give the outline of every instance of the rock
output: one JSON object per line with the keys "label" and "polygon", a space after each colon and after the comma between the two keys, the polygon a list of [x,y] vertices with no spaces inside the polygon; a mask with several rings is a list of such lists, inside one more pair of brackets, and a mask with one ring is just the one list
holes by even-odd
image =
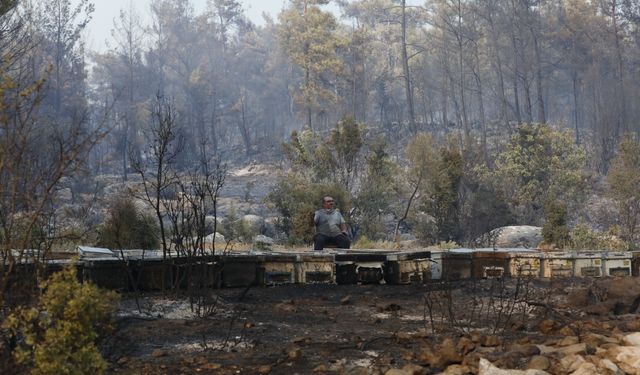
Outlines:
{"label": "rock", "polygon": [[252,234],[256,235],[262,233],[262,230],[265,224],[265,219],[257,215],[249,214],[248,215],[244,215],[241,219],[242,224],[246,226]]}
{"label": "rock", "polygon": [[471,368],[465,365],[454,364],[447,367],[440,375],[462,375],[473,374],[473,372]]}
{"label": "rock", "polygon": [[457,364],[462,362],[462,357],[450,338],[446,338],[436,351],[427,346],[423,347],[418,359],[433,368],[442,369],[451,364]]}
{"label": "rock", "polygon": [[556,322],[550,319],[546,319],[541,322],[538,327],[539,331],[544,334],[548,334],[553,331],[554,328],[556,324]]}
{"label": "rock", "polygon": [[319,372],[326,372],[328,371],[327,367],[323,364],[317,366],[312,370],[314,373]]}
{"label": "rock", "polygon": [[586,354],[587,348],[585,343],[577,343],[579,344],[575,344],[563,347],[557,349],[556,352],[562,354],[562,355],[581,354]]}
{"label": "rock", "polygon": [[479,367],[478,374],[481,375],[548,375],[549,373],[541,370],[529,369],[525,371],[521,370],[515,370],[511,369],[507,370],[500,369],[492,364],[487,359],[481,358],[479,362]]}
{"label": "rock", "polygon": [[290,347],[287,351],[287,355],[289,359],[290,360],[294,361],[299,359],[301,356],[301,350],[299,347],[293,346],[294,347]]}
{"label": "rock", "polygon": [[508,248],[535,248],[543,240],[541,227],[523,225],[521,226],[508,226],[499,228],[492,230],[488,236],[483,236],[494,240],[481,244],[482,246]]}
{"label": "rock", "polygon": [[268,374],[272,371],[272,367],[269,365],[263,365],[259,367],[258,372],[259,374],[264,375]]}
{"label": "rock", "polygon": [[464,355],[474,350],[476,345],[475,344],[470,338],[465,337],[461,337],[457,345],[457,349]]}
{"label": "rock", "polygon": [[510,346],[509,351],[512,352],[521,354],[522,357],[531,357],[540,354],[540,350],[536,345],[528,344],[523,345],[517,344],[515,344]]}
{"label": "rock", "polygon": [[551,363],[548,357],[539,355],[534,355],[530,360],[527,367],[529,369],[542,370],[546,370],[550,368],[551,367]]}
{"label": "rock", "polygon": [[412,375],[412,373],[404,371],[405,370],[397,369],[393,368],[388,370],[383,374],[388,375]]}
{"label": "rock", "polygon": [[559,331],[559,333],[565,336],[576,336],[575,331],[568,326],[563,326]]}
{"label": "rock", "polygon": [[588,345],[593,347],[597,347],[606,343],[619,344],[619,341],[613,338],[598,334],[590,332],[582,336],[582,341]]}
{"label": "rock", "polygon": [[501,341],[499,337],[495,335],[489,335],[491,336],[486,336],[482,342],[482,346],[489,347],[496,347],[500,345]]}
{"label": "rock", "polygon": [[509,369],[520,367],[522,359],[521,355],[519,353],[509,352],[508,353],[496,352],[495,356],[489,357],[485,358],[493,362],[493,365],[500,368]]}
{"label": "rock", "polygon": [[573,375],[588,375],[597,374],[598,372],[597,368],[594,364],[587,362],[585,362],[580,365],[575,371],[570,374]]}
{"label": "rock", "polygon": [[640,332],[636,332],[627,335],[623,337],[623,343],[628,346],[633,346],[640,347]]}
{"label": "rock", "polygon": [[127,363],[128,361],[129,363],[129,358],[125,356],[120,358],[119,358],[117,362],[118,365],[123,365]]}
{"label": "rock", "polygon": [[406,364],[402,369],[404,372],[410,375],[426,375],[427,373],[427,369],[421,366],[414,364]]}
{"label": "rock", "polygon": [[[370,375],[370,374],[369,370],[365,367],[361,366],[351,366],[353,367],[346,368],[342,373],[346,375]],[[406,374],[401,374],[404,375],[408,375]]]}
{"label": "rock", "polygon": [[640,331],[640,318],[636,318],[636,319],[625,323],[625,328],[629,331]]}
{"label": "rock", "polygon": [[151,356],[155,358],[163,357],[168,355],[167,351],[159,348],[152,350]]}
{"label": "rock", "polygon": [[620,369],[628,374],[636,375],[640,375],[640,347],[632,346],[620,346],[609,349],[607,353],[607,357],[615,363]]}
{"label": "rock", "polygon": [[562,357],[560,360],[560,364],[565,371],[570,372],[576,371],[582,364],[586,362],[584,358],[582,356],[578,355],[569,355]]}
{"label": "rock", "polygon": [[475,343],[479,343],[484,339],[484,335],[483,335],[479,332],[472,332],[470,336],[470,339]]}
{"label": "rock", "polygon": [[613,373],[615,375],[623,375],[622,371],[620,370],[618,366],[614,364],[611,360],[605,358],[600,361],[600,366],[603,368],[607,369]]}
{"label": "rock", "polygon": [[439,350],[444,360],[445,360],[442,367],[446,365],[458,363],[462,362],[462,357],[458,351],[453,341],[449,337],[441,343]]}
{"label": "rock", "polygon": [[557,346],[564,347],[572,345],[579,343],[579,338],[576,336],[567,336],[565,337],[559,341],[558,340]]}
{"label": "rock", "polygon": [[[218,244],[222,244],[226,243],[226,239],[225,238],[221,233],[215,233],[215,243]],[[206,244],[210,244],[214,243],[214,233],[211,233],[204,238],[204,243]]]}

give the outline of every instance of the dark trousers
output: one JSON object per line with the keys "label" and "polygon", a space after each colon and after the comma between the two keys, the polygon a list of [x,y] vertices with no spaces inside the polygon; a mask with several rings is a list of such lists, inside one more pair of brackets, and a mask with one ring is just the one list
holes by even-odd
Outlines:
{"label": "dark trousers", "polygon": [[314,250],[322,250],[327,245],[333,245],[339,248],[347,249],[350,248],[350,240],[347,235],[343,234],[338,235],[333,237],[324,235],[319,233],[314,236]]}

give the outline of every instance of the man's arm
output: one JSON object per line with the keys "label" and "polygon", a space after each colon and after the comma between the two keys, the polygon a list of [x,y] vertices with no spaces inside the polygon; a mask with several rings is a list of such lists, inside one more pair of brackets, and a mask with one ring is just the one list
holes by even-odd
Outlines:
{"label": "man's arm", "polygon": [[340,229],[343,234],[347,234],[347,227],[345,223],[344,222],[339,225]]}

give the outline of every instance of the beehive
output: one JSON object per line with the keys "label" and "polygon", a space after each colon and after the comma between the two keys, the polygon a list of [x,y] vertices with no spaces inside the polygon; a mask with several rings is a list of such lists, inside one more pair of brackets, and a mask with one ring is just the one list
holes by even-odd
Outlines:
{"label": "beehive", "polygon": [[479,249],[473,252],[473,277],[476,279],[497,278],[501,278],[508,275],[509,255],[507,252],[492,250],[494,249]]}
{"label": "beehive", "polygon": [[568,277],[572,277],[574,270],[574,253],[570,252],[548,252],[550,253],[545,253],[542,259],[543,263],[543,277],[547,278]]}
{"label": "beehive", "polygon": [[383,265],[385,282],[389,284],[404,284],[424,282],[430,279],[430,251],[405,251],[403,252],[394,253],[386,255],[386,260]]}
{"label": "beehive", "polygon": [[511,277],[539,277],[541,273],[541,260],[542,254],[536,251],[531,251],[517,250],[509,252],[509,270]]}
{"label": "beehive", "polygon": [[602,252],[577,252],[575,255],[574,272],[574,276],[579,277],[602,277]]}
{"label": "beehive", "polygon": [[623,251],[618,252],[606,252],[603,257],[603,272],[605,276],[632,276],[632,264],[633,254],[629,252]]}
{"label": "beehive", "polygon": [[295,278],[297,283],[305,284],[314,283],[332,283],[335,281],[334,256],[329,254],[315,253],[309,253],[305,254],[296,254],[295,273]]}

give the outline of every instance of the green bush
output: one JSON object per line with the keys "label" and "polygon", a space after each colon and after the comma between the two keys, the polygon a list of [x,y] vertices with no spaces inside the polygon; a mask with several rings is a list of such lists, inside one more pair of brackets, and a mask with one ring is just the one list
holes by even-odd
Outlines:
{"label": "green bush", "polygon": [[554,244],[560,248],[564,248],[569,243],[570,239],[569,230],[567,226],[567,209],[565,204],[552,199],[550,199],[545,205],[544,207],[546,219],[542,229],[542,235],[546,244]]}
{"label": "green bush", "polygon": [[580,223],[575,227],[571,233],[570,245],[572,249],[579,250],[611,250],[622,251],[630,249],[630,244],[619,237],[619,227],[612,227],[609,232],[605,233],[591,229],[585,223]]}
{"label": "green bush", "polygon": [[21,308],[9,315],[2,325],[18,343],[12,354],[16,362],[31,369],[31,374],[75,374],[104,373],[107,368],[107,362],[103,359],[97,346],[101,337],[112,329],[111,320],[117,295],[113,292],[104,291],[91,284],[83,284],[79,282],[76,275],[75,266],[72,265],[50,277],[43,285],[43,292],[36,306],[31,308]]}
{"label": "green bush", "polygon": [[159,231],[158,225],[153,217],[145,214],[138,209],[132,199],[127,196],[122,196],[115,199],[110,205],[108,217],[100,229],[99,232],[98,246],[120,249],[155,249],[159,247],[158,233]]}
{"label": "green bush", "polygon": [[336,203],[335,207],[345,214],[351,207],[348,193],[338,184],[328,183],[310,183],[290,175],[279,182],[272,192],[268,194],[266,201],[280,213],[280,221],[277,226],[288,235],[290,244],[310,243],[314,234],[313,213],[321,207],[322,198],[328,195],[333,197]]}

